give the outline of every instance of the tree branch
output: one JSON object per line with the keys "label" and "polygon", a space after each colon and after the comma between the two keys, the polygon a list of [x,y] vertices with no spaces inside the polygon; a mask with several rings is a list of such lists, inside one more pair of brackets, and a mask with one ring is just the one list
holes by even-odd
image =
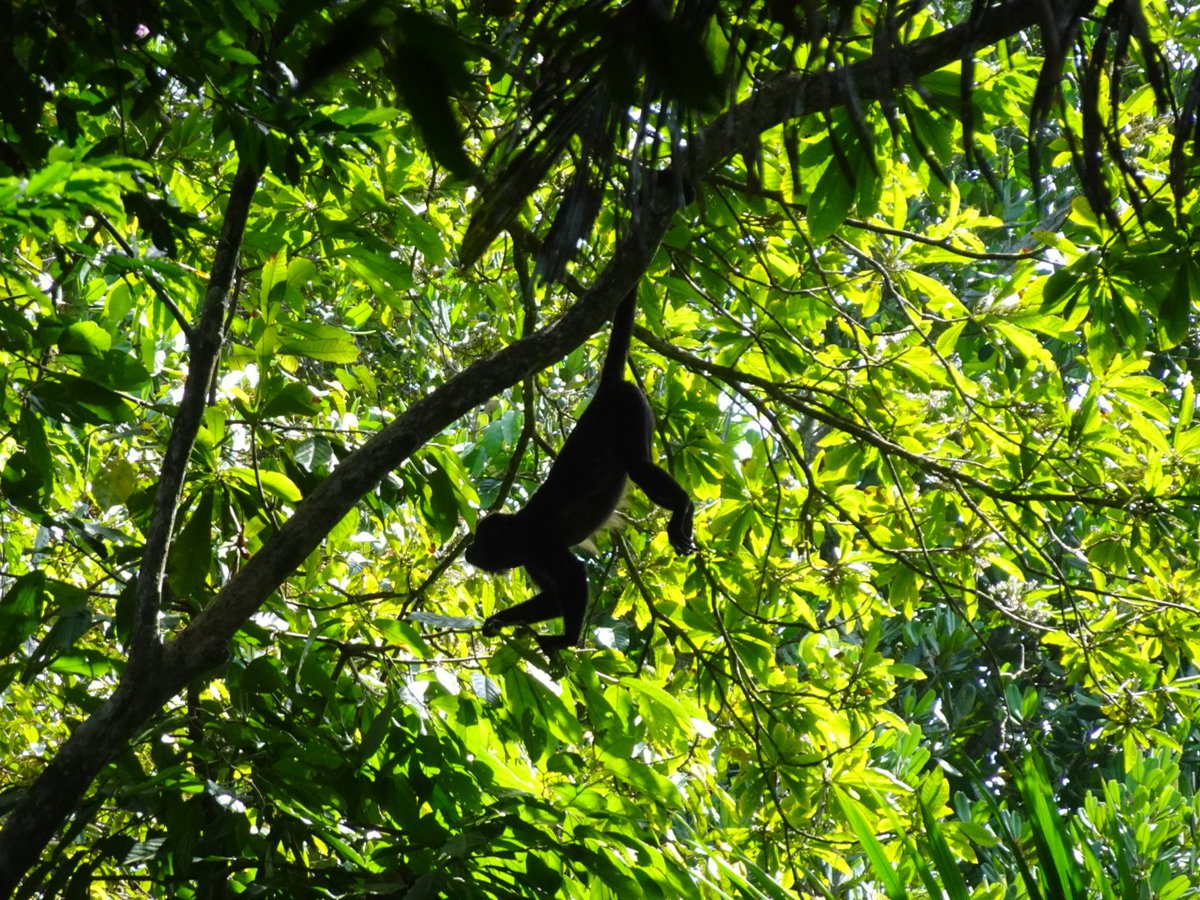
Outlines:
{"label": "tree branch", "polygon": [[1069,493],[1046,491],[1028,491],[997,487],[960,469],[907,449],[874,429],[833,413],[823,407],[806,401],[798,394],[773,381],[706,360],[680,349],[639,326],[635,326],[634,335],[644,344],[667,358],[680,363],[690,370],[703,372],[729,385],[750,385],[761,390],[775,402],[844,434],[889,456],[902,459],[921,471],[935,476],[948,483],[968,487],[1000,503],[1026,504],[1033,503],[1062,503],[1109,509],[1127,509],[1133,499],[1112,492],[1094,493]]}
{"label": "tree branch", "polygon": [[136,681],[152,676],[159,667],[162,646],[157,629],[166,565],[188,463],[201,424],[224,339],[224,325],[229,308],[234,304],[232,285],[251,204],[260,173],[247,162],[241,161],[232,183],[221,236],[216,249],[213,267],[198,323],[189,333],[190,358],[182,396],[165,452],[136,586],[136,600],[129,663],[125,678]]}
{"label": "tree branch", "polygon": [[[983,47],[999,42],[1043,21],[1048,0],[1011,0],[986,9],[977,21],[966,23],[898,48],[888,48],[861,62],[827,72],[782,74],[746,100],[724,113],[697,135],[687,151],[691,174],[708,173],[741,149],[749,135],[756,135],[796,117],[825,112],[847,104],[881,100],[920,78],[955,62]],[[1060,9],[1063,16],[1082,16],[1094,7],[1098,0],[1070,0]]]}

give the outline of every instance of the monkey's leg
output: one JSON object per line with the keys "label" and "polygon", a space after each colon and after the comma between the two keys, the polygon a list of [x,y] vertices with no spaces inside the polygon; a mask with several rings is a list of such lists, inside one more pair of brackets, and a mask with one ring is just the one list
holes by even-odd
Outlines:
{"label": "monkey's leg", "polygon": [[629,476],[653,502],[672,513],[667,529],[669,541],[677,553],[684,555],[694,552],[696,548],[693,541],[693,504],[691,498],[671,475],[647,459],[637,459],[629,463]]}
{"label": "monkey's leg", "polygon": [[531,624],[548,620],[560,615],[560,606],[557,598],[551,591],[543,591],[522,602],[493,614],[484,622],[483,633],[489,636],[495,635],[504,626],[520,624]]}
{"label": "monkey's leg", "polygon": [[577,644],[581,639],[588,598],[586,570],[582,562],[566,549],[554,549],[536,562],[527,564],[526,569],[541,591],[527,600],[494,614],[484,622],[484,634],[493,634],[506,625],[538,623],[562,615],[564,623],[564,634],[560,636],[539,636],[538,640],[545,650]]}
{"label": "monkey's leg", "polygon": [[556,576],[563,619],[563,635],[556,640],[553,635],[538,639],[544,651],[569,646],[576,646],[582,643],[584,625],[588,606],[588,586],[586,569],[583,563],[569,551],[564,551],[562,557],[556,561]]}

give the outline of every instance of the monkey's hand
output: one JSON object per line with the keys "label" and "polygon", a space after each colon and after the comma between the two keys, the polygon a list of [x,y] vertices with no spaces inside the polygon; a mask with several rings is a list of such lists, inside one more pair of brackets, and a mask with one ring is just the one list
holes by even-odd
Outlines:
{"label": "monkey's hand", "polygon": [[484,621],[481,630],[482,634],[487,637],[494,637],[499,635],[504,624],[502,621],[498,621],[498,617],[495,614]]}
{"label": "monkey's hand", "polygon": [[673,513],[668,525],[667,531],[670,544],[679,555],[689,555],[697,551],[693,538],[693,506],[690,502],[683,509],[677,510]]}

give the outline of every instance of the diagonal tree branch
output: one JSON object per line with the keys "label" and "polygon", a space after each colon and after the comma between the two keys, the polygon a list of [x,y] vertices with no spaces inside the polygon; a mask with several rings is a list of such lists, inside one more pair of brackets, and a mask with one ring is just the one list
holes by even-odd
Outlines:
{"label": "diagonal tree branch", "polygon": [[633,333],[643,343],[663,356],[680,363],[692,371],[705,373],[726,384],[755,387],[781,406],[794,410],[807,418],[821,423],[852,438],[856,442],[874,447],[882,453],[903,460],[919,470],[943,480],[968,488],[999,503],[1017,504],[1048,503],[1074,504],[1104,509],[1128,509],[1132,499],[1096,485],[1085,485],[1076,493],[1000,488],[955,466],[940,462],[935,457],[911,451],[873,428],[832,412],[774,381],[709,361],[677,347],[639,326]]}
{"label": "diagonal tree branch", "polygon": [[[708,174],[739,149],[745,140],[795,117],[830,111],[851,102],[880,101],[924,76],[961,60],[964,55],[1013,36],[1041,23],[1050,4],[1047,0],[1012,0],[989,7],[978,19],[898,48],[892,47],[861,62],[835,70],[807,74],[794,72],[782,75],[716,119],[693,139],[688,159],[693,173]],[[1098,0],[1069,0],[1057,6],[1062,16],[1080,17],[1096,6]]]}

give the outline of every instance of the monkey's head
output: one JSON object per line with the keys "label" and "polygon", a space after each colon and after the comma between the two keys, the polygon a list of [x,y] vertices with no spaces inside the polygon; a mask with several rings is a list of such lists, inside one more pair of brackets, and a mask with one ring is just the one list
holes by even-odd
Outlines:
{"label": "monkey's head", "polygon": [[466,550],[464,556],[468,563],[486,571],[499,572],[522,565],[523,561],[522,544],[520,530],[514,514],[494,513],[479,520],[473,542]]}

